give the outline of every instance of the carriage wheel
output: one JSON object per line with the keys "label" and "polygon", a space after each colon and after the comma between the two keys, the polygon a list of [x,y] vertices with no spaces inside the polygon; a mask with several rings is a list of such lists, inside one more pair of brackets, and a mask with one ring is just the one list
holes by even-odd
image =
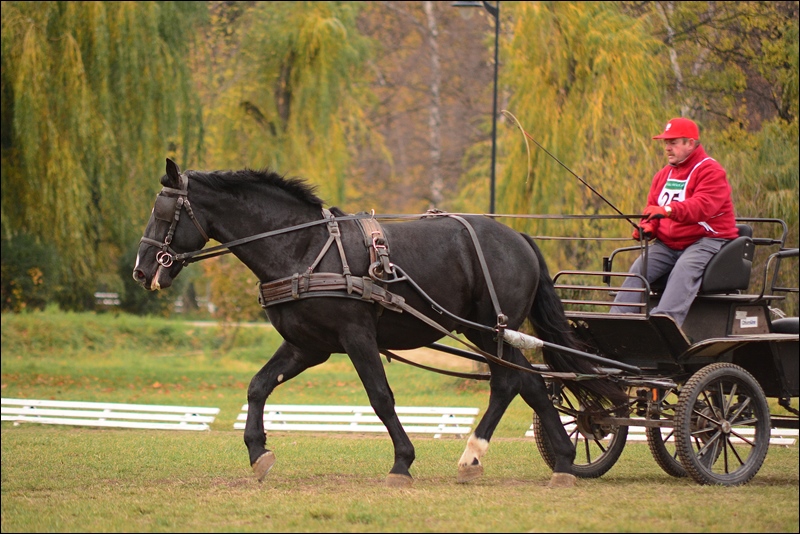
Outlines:
{"label": "carriage wheel", "polygon": [[[580,478],[598,478],[607,472],[618,460],[624,448],[628,431],[628,426],[604,425],[593,424],[591,416],[581,410],[575,409],[568,397],[562,393],[556,396],[562,403],[557,402],[555,407],[561,416],[562,423],[576,450],[576,456],[573,466],[573,474]],[[543,425],[534,411],[533,418],[533,431],[537,447],[545,462],[552,470],[555,466],[555,456]]]}
{"label": "carriage wheel", "polygon": [[[688,476],[686,470],[683,466],[678,456],[677,447],[675,443],[675,431],[674,426],[671,428],[666,427],[658,428],[646,428],[646,435],[649,448],[653,457],[662,470],[671,476],[680,478]],[[673,391],[669,390],[665,395],[665,399],[662,403],[661,408],[661,416],[674,420],[675,405],[668,399],[674,398]]]}
{"label": "carriage wheel", "polygon": [[714,363],[701,369],[692,376],[682,389],[675,411],[675,435],[679,458],[688,473],[696,482],[703,484],[733,486],[744,484],[753,478],[762,465],[768,450],[770,434],[770,413],[766,398],[760,386],[750,373],[739,366],[729,363]]}

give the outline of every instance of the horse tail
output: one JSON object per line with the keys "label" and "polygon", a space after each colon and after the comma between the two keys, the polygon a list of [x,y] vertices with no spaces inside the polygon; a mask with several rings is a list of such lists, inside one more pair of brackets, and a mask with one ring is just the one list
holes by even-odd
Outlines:
{"label": "horse tail", "polygon": [[[538,258],[539,267],[539,282],[533,304],[529,313],[529,318],[537,334],[541,339],[550,343],[573,349],[581,350],[586,349],[576,336],[566,317],[563,305],[556,291],[541,251],[530,236],[523,234]],[[603,407],[627,401],[627,394],[616,384],[606,379],[588,379],[579,381],[565,381],[564,385],[571,391],[584,407]],[[554,371],[584,374],[595,374],[599,371],[589,362],[571,355],[544,348],[543,353],[544,362]]]}

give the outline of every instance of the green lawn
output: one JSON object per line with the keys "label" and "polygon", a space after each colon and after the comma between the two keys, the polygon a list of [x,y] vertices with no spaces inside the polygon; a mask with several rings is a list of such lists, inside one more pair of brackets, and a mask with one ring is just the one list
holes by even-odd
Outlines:
{"label": "green lawn", "polygon": [[[771,447],[761,471],[746,487],[700,487],[689,479],[674,479],[659,469],[645,444],[629,443],[615,466],[600,479],[581,479],[574,489],[551,490],[546,487],[550,474],[532,439],[523,437],[530,424],[531,410],[519,399],[514,401],[499,426],[485,460],[485,477],[467,485],[456,484],[456,463],[464,447],[465,439],[412,436],[418,456],[411,470],[416,482],[410,490],[389,490],[382,482],[392,464],[392,444],[386,435],[275,433],[268,439],[279,460],[263,483],[254,481],[240,432],[231,430],[246,396],[247,383],[281,341],[270,327],[240,328],[229,352],[222,352],[225,330],[154,318],[48,312],[2,316],[2,397],[215,406],[222,409],[210,432],[148,431],[2,424],[2,532],[248,531],[343,532],[507,532],[530,531],[599,532],[798,532],[798,447]],[[443,376],[398,363],[384,365],[398,405],[475,406],[485,410],[488,400],[488,384]],[[311,369],[277,389],[268,402],[308,404],[369,404],[354,370],[345,355],[334,355],[328,363]]]}

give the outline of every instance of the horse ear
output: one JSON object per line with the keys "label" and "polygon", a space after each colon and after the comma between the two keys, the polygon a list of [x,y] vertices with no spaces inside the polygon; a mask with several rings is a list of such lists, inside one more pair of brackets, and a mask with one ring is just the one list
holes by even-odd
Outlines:
{"label": "horse ear", "polygon": [[176,185],[180,183],[180,179],[181,171],[178,165],[174,161],[167,157],[166,162],[166,174],[170,181]]}

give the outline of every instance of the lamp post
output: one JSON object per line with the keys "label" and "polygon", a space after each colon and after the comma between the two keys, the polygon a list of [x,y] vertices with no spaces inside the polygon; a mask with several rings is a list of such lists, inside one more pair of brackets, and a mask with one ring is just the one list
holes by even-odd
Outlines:
{"label": "lamp post", "polygon": [[[493,7],[488,1],[458,1],[453,3],[453,7],[466,8],[482,7],[494,18],[495,24],[494,68],[493,87],[492,128],[492,141],[491,158],[490,181],[490,197],[489,214],[495,213],[495,192],[496,176],[495,172],[496,152],[497,125],[498,74],[499,24],[499,16],[500,2],[498,0]],[[463,9],[464,12],[469,12],[467,9]]]}

